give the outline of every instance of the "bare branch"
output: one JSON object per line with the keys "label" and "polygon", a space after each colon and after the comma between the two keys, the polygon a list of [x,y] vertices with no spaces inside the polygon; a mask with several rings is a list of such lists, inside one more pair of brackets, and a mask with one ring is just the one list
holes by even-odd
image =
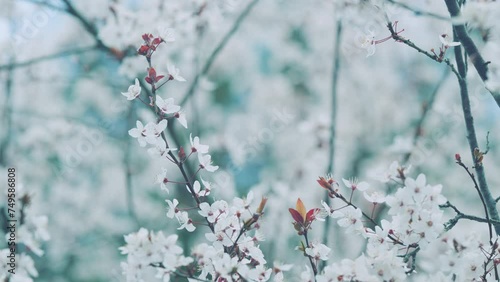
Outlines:
{"label": "bare branch", "polygon": [[413,13],[414,15],[419,16],[426,16],[445,21],[450,21],[450,18],[445,16],[439,15],[431,12],[419,10],[419,9],[403,3],[392,0],[385,0],[385,1],[400,7]]}
{"label": "bare branch", "polygon": [[[456,37],[461,44],[464,48],[467,54],[474,66],[481,79],[485,82],[488,80],[488,63],[484,60],[474,42],[469,35],[464,24],[458,24],[453,27]],[[451,16],[456,17],[460,15],[460,10],[456,0],[445,0],[446,5]],[[492,96],[495,100],[500,108],[500,93],[496,93],[489,91]]]}
{"label": "bare branch", "polygon": [[[417,143],[418,139],[421,135],[423,125],[433,105],[437,95],[441,87],[444,83],[449,74],[449,70],[450,69],[446,68],[442,76],[435,87],[428,100],[424,106],[420,117],[415,128],[412,143],[414,147]],[[404,155],[401,163],[406,164],[409,160],[411,156],[412,152],[410,151]]]}
{"label": "bare branch", "polygon": [[199,73],[195,76],[188,90],[184,96],[180,103],[181,106],[185,105],[185,104],[194,93],[198,84],[200,77],[201,77],[207,74],[215,60],[219,54],[239,28],[241,24],[248,15],[252,9],[257,3],[260,0],[254,0],[250,2],[238,17],[231,28],[226,34],[209,56],[203,67]]}
{"label": "bare branch", "polygon": [[[332,173],[334,169],[335,159],[335,148],[336,126],[337,100],[338,79],[340,70],[340,46],[342,34],[342,23],[341,19],[337,19],[336,24],[336,28],[334,40],[334,46],[333,63],[331,92],[330,127],[330,136],[328,145],[329,147],[328,162],[327,173]],[[323,230],[323,239],[322,237],[323,244],[328,245],[328,238],[330,230],[330,225],[331,221],[330,217],[325,217],[325,226]],[[330,203],[330,197],[326,193],[323,200],[328,204]],[[322,268],[326,265],[323,261],[320,268]]]}
{"label": "bare branch", "polygon": [[[475,164],[474,167],[476,172],[479,192],[484,199],[483,205],[484,204],[490,217],[495,221],[499,221],[500,219],[498,212],[496,208],[496,203],[492,196],[487,183],[483,164],[477,162],[474,152],[478,146],[471,108],[468,89],[467,87],[465,63],[460,46],[455,46],[455,58],[460,76],[457,76],[460,89],[461,103],[466,127],[467,137],[471,154]],[[500,234],[500,224],[494,224],[496,234]]]}
{"label": "bare branch", "polygon": [[98,46],[94,45],[95,46],[81,47],[64,51],[53,54],[48,55],[35,58],[22,62],[14,62],[4,65],[0,65],[0,71],[9,70],[7,69],[16,68],[30,66],[30,65],[38,63],[45,61],[63,57],[80,54],[99,49],[98,48]]}

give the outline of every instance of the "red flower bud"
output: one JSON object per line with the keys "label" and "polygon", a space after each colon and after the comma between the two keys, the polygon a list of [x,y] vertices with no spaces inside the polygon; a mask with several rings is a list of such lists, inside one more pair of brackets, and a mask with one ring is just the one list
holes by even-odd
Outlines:
{"label": "red flower bud", "polygon": [[137,51],[137,52],[139,55],[143,55],[143,56],[147,55],[148,51],[149,51],[149,47],[145,45],[141,45],[141,46]]}
{"label": "red flower bud", "polygon": [[456,153],[455,155],[455,159],[457,162],[461,162],[461,158],[460,154]]}

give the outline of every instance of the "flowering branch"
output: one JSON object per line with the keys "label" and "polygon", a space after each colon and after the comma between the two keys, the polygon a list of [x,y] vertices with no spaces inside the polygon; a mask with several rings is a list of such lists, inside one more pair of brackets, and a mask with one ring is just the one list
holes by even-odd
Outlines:
{"label": "flowering branch", "polygon": [[388,21],[388,22],[387,26],[390,32],[392,37],[395,41],[400,42],[414,49],[430,58],[435,61],[439,63],[445,62],[444,63],[449,66],[452,71],[457,77],[461,77],[460,75],[453,64],[451,63],[449,59],[445,58],[443,58],[444,54],[440,56],[434,53],[429,52],[422,49],[415,44],[411,41],[401,36],[395,31],[393,23],[392,23]]}

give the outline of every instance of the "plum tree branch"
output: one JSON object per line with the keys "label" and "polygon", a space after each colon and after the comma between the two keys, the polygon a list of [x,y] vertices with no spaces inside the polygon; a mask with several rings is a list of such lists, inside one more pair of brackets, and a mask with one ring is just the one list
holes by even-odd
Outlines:
{"label": "plum tree branch", "polygon": [[[423,107],[422,112],[417,122],[414,133],[412,142],[413,146],[416,146],[418,140],[422,133],[422,128],[425,121],[433,105],[437,95],[449,74],[450,73],[448,68],[446,68],[442,75],[442,76],[434,88],[428,100]],[[403,156],[401,164],[406,164],[409,160],[412,154],[412,151],[409,151]]]}
{"label": "plum tree branch", "polygon": [[222,39],[217,45],[216,47],[209,56],[207,60],[203,66],[200,72],[196,74],[189,88],[180,103],[181,106],[184,106],[192,95],[194,94],[199,82],[199,79],[203,76],[207,74],[215,60],[222,50],[227,44],[232,37],[234,35],[255,5],[257,4],[259,0],[254,0],[249,3],[241,13],[233,24],[230,30],[226,33]]}
{"label": "plum tree branch", "polygon": [[[485,174],[484,167],[481,163],[477,162],[474,152],[478,147],[478,143],[475,130],[468,91],[466,78],[466,68],[460,45],[455,47],[455,57],[459,74],[457,77],[460,89],[461,103],[466,127],[467,137],[471,154],[475,164],[474,167],[476,172],[479,189],[481,194],[484,198],[484,200],[489,216],[496,222],[500,221],[500,217],[496,208],[496,203],[488,187]],[[500,234],[500,223],[494,223],[494,226],[496,234]]]}
{"label": "plum tree branch", "polygon": [[[336,126],[337,100],[338,79],[340,70],[340,46],[343,28],[341,19],[337,19],[336,24],[336,28],[334,40],[333,59],[332,63],[331,90],[330,129],[329,127],[330,134],[328,146],[329,146],[327,173],[332,173],[334,169],[335,160],[335,148]],[[322,240],[323,244],[328,245],[328,240],[330,228],[331,221],[330,217],[325,217],[325,226],[323,232],[323,236]],[[330,197],[326,193],[323,200],[328,204],[330,203]],[[324,267],[325,263],[322,262],[321,267],[322,269]]]}
{"label": "plum tree branch", "polygon": [[[483,58],[474,42],[469,35],[464,24],[457,24],[453,27],[456,37],[461,44],[464,48],[467,54],[481,79],[485,82],[488,80],[488,66],[489,62],[486,62]],[[460,14],[460,9],[456,0],[444,0],[449,12],[452,17],[458,17]],[[489,91],[499,107],[500,107],[500,93]]]}
{"label": "plum tree branch", "polygon": [[460,75],[453,64],[451,63],[449,59],[443,59],[432,53],[424,50],[416,45],[412,41],[401,36],[394,30],[394,25],[390,22],[388,22],[387,26],[391,34],[392,38],[398,42],[400,42],[412,48],[425,55],[431,59],[439,63],[440,63],[444,62],[447,66],[448,65],[451,70],[457,77],[460,76]]}
{"label": "plum tree branch", "polygon": [[67,50],[44,56],[42,56],[24,61],[20,62],[12,62],[4,65],[0,65],[0,71],[17,68],[30,66],[31,65],[45,61],[59,58],[74,55],[85,53],[90,51],[97,50],[99,47],[96,45],[91,45],[93,46],[81,47]]}
{"label": "plum tree branch", "polygon": [[431,12],[425,11],[420,10],[407,4],[392,0],[384,0],[387,2],[402,8],[411,12],[415,15],[418,16],[426,16],[434,18],[441,20],[448,21],[450,20],[449,17],[444,16],[436,14]]}

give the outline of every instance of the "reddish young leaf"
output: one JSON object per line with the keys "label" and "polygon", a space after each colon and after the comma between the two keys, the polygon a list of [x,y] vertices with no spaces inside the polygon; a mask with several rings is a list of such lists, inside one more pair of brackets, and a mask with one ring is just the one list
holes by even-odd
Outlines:
{"label": "reddish young leaf", "polygon": [[292,216],[292,217],[297,223],[301,223],[301,225],[304,221],[304,220],[301,214],[297,211],[295,209],[289,208],[289,211]]}
{"label": "reddish young leaf", "polygon": [[316,209],[312,209],[307,212],[306,218],[306,222],[310,222],[314,221],[317,214],[318,214],[319,210],[318,208],[314,208]]}
{"label": "reddish young leaf", "polygon": [[163,75],[159,75],[161,76],[157,76],[155,80],[155,82],[157,82],[163,78],[165,76]]}

